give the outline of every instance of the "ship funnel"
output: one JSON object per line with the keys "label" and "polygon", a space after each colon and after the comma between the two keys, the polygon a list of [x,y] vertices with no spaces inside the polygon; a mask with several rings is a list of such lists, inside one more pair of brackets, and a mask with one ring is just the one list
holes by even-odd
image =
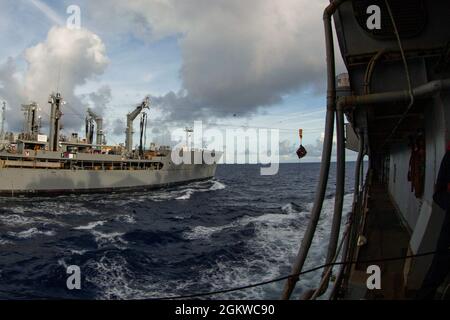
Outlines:
{"label": "ship funnel", "polygon": [[[89,108],[88,107],[87,112],[88,116],[86,120],[88,122],[90,122],[90,120],[94,120],[96,123],[96,145],[102,145],[105,139],[104,140],[103,125],[103,119],[91,109]],[[89,141],[87,142],[92,143],[92,136],[91,138],[92,132],[89,132]],[[93,130],[92,129],[89,125],[89,130]],[[87,122],[87,126],[88,128],[88,124]]]}

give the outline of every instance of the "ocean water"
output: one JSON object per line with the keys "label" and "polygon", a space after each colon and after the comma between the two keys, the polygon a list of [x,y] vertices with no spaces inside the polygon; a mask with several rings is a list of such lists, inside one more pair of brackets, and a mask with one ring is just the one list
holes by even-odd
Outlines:
{"label": "ocean water", "polygon": [[[259,165],[219,165],[215,179],[155,191],[28,198],[0,198],[0,299],[78,298],[89,299],[149,299],[206,292],[246,285],[288,275],[304,232],[307,226],[319,172],[319,163],[281,164],[278,175],[261,177]],[[306,268],[322,264],[325,258],[334,203],[335,169],[332,164],[329,184],[320,222],[307,262]],[[284,282],[203,298],[210,299],[278,299]],[[66,287],[68,265],[79,265],[82,277],[81,290],[70,291]],[[344,207],[344,216],[351,209],[354,163],[348,163]],[[321,270],[302,277],[294,296],[318,284]]]}

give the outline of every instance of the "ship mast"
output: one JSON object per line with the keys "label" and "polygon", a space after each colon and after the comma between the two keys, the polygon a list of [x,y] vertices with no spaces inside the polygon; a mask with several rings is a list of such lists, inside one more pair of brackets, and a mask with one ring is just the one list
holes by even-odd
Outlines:
{"label": "ship mast", "polygon": [[2,104],[2,110],[1,125],[0,136],[0,140],[3,140],[4,138],[5,133],[4,131],[5,123],[6,113],[5,115],[6,109],[6,104],[4,101]]}

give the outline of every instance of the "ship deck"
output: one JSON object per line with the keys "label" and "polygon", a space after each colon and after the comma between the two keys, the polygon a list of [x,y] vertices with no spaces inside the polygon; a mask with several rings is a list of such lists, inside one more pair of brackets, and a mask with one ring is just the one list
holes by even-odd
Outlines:
{"label": "ship deck", "polygon": [[[405,256],[407,254],[410,237],[409,232],[400,219],[396,209],[389,196],[386,186],[377,181],[373,181],[369,193],[364,233],[367,243],[359,248],[358,257],[358,261],[363,261]],[[381,290],[368,290],[366,284],[367,279],[369,275],[366,273],[367,267],[371,264],[363,263],[356,264],[353,268],[349,278],[347,294],[344,299],[386,299],[390,300],[395,299],[405,299],[403,275],[405,260],[377,263],[381,270]]]}

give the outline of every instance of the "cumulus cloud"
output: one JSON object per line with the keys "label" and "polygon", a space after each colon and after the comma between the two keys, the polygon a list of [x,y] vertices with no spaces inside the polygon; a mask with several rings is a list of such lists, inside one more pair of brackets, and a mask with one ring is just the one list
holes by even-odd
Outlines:
{"label": "cumulus cloud", "polygon": [[[6,101],[8,105],[8,109],[15,108],[20,108],[20,104],[25,102],[24,97],[25,96],[23,88],[21,85],[20,75],[17,70],[15,62],[13,58],[8,58],[6,62],[0,65],[0,99]],[[15,112],[11,113],[12,118],[10,119],[8,116],[8,121],[7,123],[9,128],[17,128],[23,123],[19,119],[19,114],[18,109]]]}
{"label": "cumulus cloud", "polygon": [[7,100],[13,112],[9,113],[8,122],[13,125],[13,129],[17,129],[20,122],[20,115],[17,111],[20,103],[27,103],[35,100],[40,106],[44,114],[48,114],[48,98],[49,94],[58,90],[67,102],[63,110],[72,115],[63,118],[63,127],[68,128],[79,128],[81,119],[77,116],[82,114],[85,108],[82,101],[75,93],[75,89],[94,77],[103,73],[108,64],[105,46],[98,36],[85,29],[72,30],[62,27],[53,27],[48,33],[46,40],[25,50],[24,57],[27,64],[26,70],[19,76],[15,72],[15,61],[10,59],[0,67],[0,84],[2,88],[0,95]]}
{"label": "cumulus cloud", "polygon": [[100,116],[104,116],[107,108],[112,99],[112,95],[111,88],[107,85],[102,86],[96,91],[82,96],[83,101],[85,101],[96,114]]}
{"label": "cumulus cloud", "polygon": [[[272,105],[282,101],[283,95],[299,90],[322,88],[325,69],[321,18],[323,9],[328,1],[290,0],[275,1],[271,0],[223,0],[149,1],[139,0],[133,1],[103,0],[91,2],[89,12],[98,13],[98,20],[103,19],[109,23],[113,19],[107,13],[118,14],[122,30],[127,30],[148,41],[153,41],[169,36],[177,36],[182,55],[182,66],[180,72],[184,94],[180,94],[171,92],[158,100],[161,104],[173,105],[168,114],[173,118],[197,118],[201,116],[228,116],[238,113],[256,113],[260,107]],[[113,10],[101,10],[107,6]]]}
{"label": "cumulus cloud", "polygon": [[112,128],[112,133],[117,136],[122,136],[124,135],[126,126],[124,120],[120,119],[117,119],[113,121]]}
{"label": "cumulus cloud", "polygon": [[286,139],[279,142],[279,153],[281,157],[287,156],[285,157],[294,156],[296,151],[298,147],[299,146]]}

